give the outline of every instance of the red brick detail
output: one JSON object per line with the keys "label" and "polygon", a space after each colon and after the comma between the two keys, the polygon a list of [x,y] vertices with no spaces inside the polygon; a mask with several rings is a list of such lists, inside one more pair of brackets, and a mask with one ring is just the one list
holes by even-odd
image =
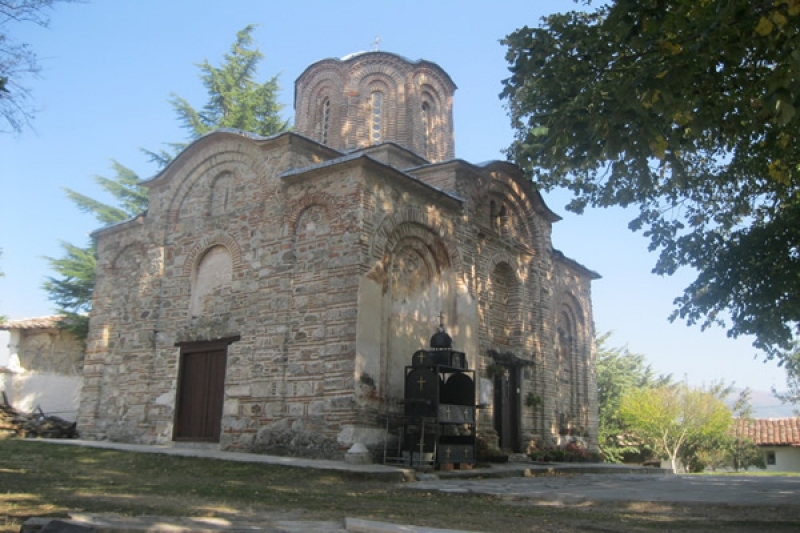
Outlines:
{"label": "red brick detail", "polygon": [[225,247],[229,252],[233,266],[233,271],[236,272],[241,269],[241,251],[239,246],[235,239],[229,235],[225,234],[218,234],[208,237],[204,237],[197,242],[187,256],[183,266],[183,276],[190,276],[195,270],[199,261],[201,260],[207,250],[218,245]]}
{"label": "red brick detail", "polygon": [[329,220],[333,220],[336,218],[331,216],[330,207],[336,204],[333,197],[325,193],[314,193],[302,197],[292,209],[288,219],[288,224],[291,234],[295,234],[297,222],[304,211],[308,208],[314,205],[319,205],[324,209]]}
{"label": "red brick detail", "polygon": [[[181,207],[184,200],[189,195],[192,188],[199,179],[210,172],[216,176],[226,172],[230,172],[236,175],[238,168],[243,165],[258,174],[258,161],[250,154],[243,151],[229,149],[201,159],[189,171],[184,174],[184,178],[171,198],[168,209],[168,221],[170,225],[176,224],[180,216]],[[210,212],[211,190],[209,186],[207,193],[208,204],[207,208]],[[244,138],[239,138],[240,141],[249,142]],[[201,151],[198,156],[203,156]]]}
{"label": "red brick detail", "polygon": [[457,248],[452,241],[452,236],[442,228],[430,222],[425,211],[414,206],[409,206],[404,209],[383,219],[376,233],[372,248],[371,256],[378,261],[382,261],[387,253],[392,251],[401,238],[413,236],[421,239],[431,245],[440,243],[447,253],[449,265],[457,272],[461,272],[461,258]]}

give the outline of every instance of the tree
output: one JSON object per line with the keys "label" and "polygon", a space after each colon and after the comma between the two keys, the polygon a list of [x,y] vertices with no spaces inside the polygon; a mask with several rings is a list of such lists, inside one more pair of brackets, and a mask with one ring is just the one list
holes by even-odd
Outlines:
{"label": "tree", "polygon": [[799,329],[800,315],[800,175],[800,91],[800,0],[770,0],[692,1],[614,0],[588,13],[573,12],[551,15],[537,29],[523,28],[505,37],[511,74],[500,97],[506,98],[516,136],[507,154],[542,188],[567,187],[574,193],[568,208],[579,213],[587,207],[638,206],[639,213],[628,226],[650,238],[649,250],[660,252],[653,272],[666,276],[685,266],[698,270],[698,276],[675,301],[673,317],[706,327],[715,323],[727,327],[729,336],[754,335],[754,345],[769,357],[784,357]]}
{"label": "tree", "polygon": [[[287,123],[280,118],[279,113],[282,107],[276,100],[278,90],[277,75],[262,85],[254,81],[258,64],[264,56],[256,49],[251,49],[253,25],[237,33],[237,39],[220,67],[212,67],[207,60],[200,65],[202,81],[208,90],[209,99],[202,111],[196,111],[184,100],[173,95],[172,104],[178,118],[188,130],[190,139],[195,139],[216,128],[237,128],[263,135],[275,134],[287,129]],[[65,254],[62,258],[47,258],[57,276],[48,278],[44,285],[50,299],[55,302],[60,313],[69,318],[70,329],[82,339],[86,336],[95,276],[95,249],[92,241],[85,248],[62,242]],[[115,161],[111,164],[115,174],[112,178],[96,176],[95,180],[105,192],[111,196],[113,203],[106,203],[69,189],[65,189],[67,196],[82,212],[93,214],[101,225],[114,224],[141,214],[147,209],[148,189],[140,185],[140,178],[134,171]],[[172,143],[169,151],[163,150],[156,152],[145,151],[161,167],[168,165],[184,144]]]}
{"label": "tree", "polygon": [[68,2],[73,0],[0,0],[0,121],[4,123],[0,128],[2,132],[21,132],[24,126],[28,125],[34,114],[30,89],[25,84],[25,78],[39,74],[40,70],[37,56],[29,44],[16,42],[6,31],[5,27],[12,22],[30,22],[46,28],[49,23],[49,11],[57,1]]}
{"label": "tree", "polygon": [[607,332],[596,339],[596,357],[599,418],[598,443],[606,462],[620,463],[634,456],[642,456],[644,452],[641,439],[631,433],[620,418],[619,408],[622,398],[630,391],[657,385],[665,385],[670,382],[671,376],[654,376],[651,367],[646,364],[644,355],[630,352],[627,347],[608,347],[606,344],[611,334]]}
{"label": "tree", "polygon": [[670,460],[673,471],[677,471],[680,458],[685,447],[695,442],[704,442],[726,435],[731,426],[732,418],[731,412],[720,399],[710,392],[699,389],[693,389],[682,383],[674,385],[631,390],[623,398],[620,405],[620,417],[636,434],[650,444],[659,456]]}
{"label": "tree", "polygon": [[[55,302],[60,313],[66,317],[67,328],[80,339],[85,338],[88,331],[88,315],[90,311],[95,278],[96,254],[94,241],[83,248],[63,241],[64,256],[60,258],[47,258],[51,268],[59,277],[49,277],[43,286],[51,301]],[[114,160],[112,167],[115,171],[114,179],[95,175],[94,181],[117,202],[117,206],[104,203],[69,189],[65,189],[68,197],[83,212],[93,214],[100,224],[107,225],[121,222],[144,212],[147,208],[147,189],[139,184],[140,178],[132,171]]]}
{"label": "tree", "polygon": [[[257,49],[252,48],[252,33],[255,29],[255,25],[249,25],[237,33],[237,38],[220,67],[214,67],[207,60],[198,65],[201,71],[201,79],[208,92],[208,100],[202,110],[196,110],[184,99],[173,93],[170,102],[179,120],[187,131],[190,140],[194,140],[215,129],[231,128],[266,136],[288,130],[288,121],[281,118],[280,114],[284,106],[277,101],[279,89],[278,74],[261,84],[255,81],[258,66],[264,55]],[[182,143],[171,143],[170,151],[148,152],[153,160],[162,166],[166,166],[175,154],[186,146]]]}
{"label": "tree", "polygon": [[[788,403],[797,406],[800,402],[800,342],[796,342],[793,348],[783,362],[783,365],[787,375],[786,380],[787,391],[779,392],[773,387],[772,390],[773,394],[784,403]],[[794,413],[800,415],[800,408],[796,408]]]}
{"label": "tree", "polygon": [[[688,472],[703,472],[707,467],[713,470],[721,468],[732,467],[738,470],[743,462],[748,461],[752,462],[747,456],[755,445],[748,439],[738,437],[735,433],[735,425],[732,424],[727,433],[706,435],[688,441],[681,451],[679,459]],[[737,392],[733,384],[727,385],[723,380],[710,385],[705,391],[726,404],[730,409],[732,417],[740,419],[752,419],[753,408],[750,402],[752,392],[749,388],[741,389],[731,403],[730,397]]]}

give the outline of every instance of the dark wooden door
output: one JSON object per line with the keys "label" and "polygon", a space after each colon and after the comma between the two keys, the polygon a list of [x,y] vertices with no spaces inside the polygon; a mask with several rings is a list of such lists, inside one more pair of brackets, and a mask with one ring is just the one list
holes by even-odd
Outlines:
{"label": "dark wooden door", "polygon": [[504,451],[518,452],[520,447],[519,436],[519,414],[518,371],[517,366],[506,366],[503,373],[495,378],[494,405],[494,423],[499,439],[499,445]]}
{"label": "dark wooden door", "polygon": [[217,349],[206,351],[192,351],[181,355],[180,371],[174,440],[181,441],[218,442],[220,437],[226,365],[226,351]]}

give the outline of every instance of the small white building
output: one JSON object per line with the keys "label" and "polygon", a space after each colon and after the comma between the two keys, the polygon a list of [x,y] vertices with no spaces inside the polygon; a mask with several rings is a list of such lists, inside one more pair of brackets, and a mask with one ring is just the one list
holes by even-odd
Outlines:
{"label": "small white building", "polygon": [[800,416],[790,418],[758,419],[737,419],[735,431],[737,436],[746,437],[752,439],[764,453],[767,471],[786,472],[800,472]]}
{"label": "small white building", "polygon": [[47,415],[54,415],[69,421],[76,421],[83,379],[82,375],[84,352],[84,344],[65,328],[62,316],[41,317],[10,321],[0,324],[0,329],[9,331],[9,358],[7,366],[0,368],[0,401],[5,401],[21,412],[29,413],[40,409]]}

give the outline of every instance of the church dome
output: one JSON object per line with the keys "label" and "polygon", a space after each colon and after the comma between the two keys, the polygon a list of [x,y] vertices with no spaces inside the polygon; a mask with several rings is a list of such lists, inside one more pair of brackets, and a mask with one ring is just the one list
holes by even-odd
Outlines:
{"label": "church dome", "polygon": [[431,162],[454,159],[454,142],[452,101],[456,87],[447,73],[436,64],[425,60],[412,61],[396,54],[375,51],[352,54],[341,59],[324,59],[309,66],[295,81],[295,131],[337,150],[353,151],[388,142],[394,143],[413,152]]}

